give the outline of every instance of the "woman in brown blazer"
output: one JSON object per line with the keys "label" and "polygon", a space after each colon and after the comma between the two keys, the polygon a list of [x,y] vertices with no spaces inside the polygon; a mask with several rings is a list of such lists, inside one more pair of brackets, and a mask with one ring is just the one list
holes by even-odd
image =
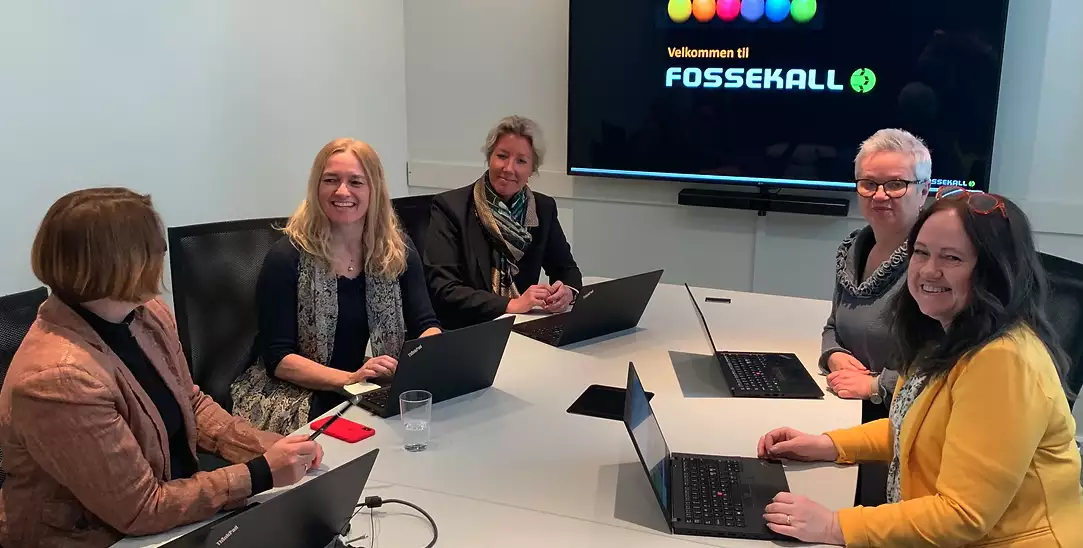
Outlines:
{"label": "woman in brown blazer", "polygon": [[[14,357],[0,393],[0,446],[8,475],[0,494],[0,545],[7,547],[106,547],[127,535],[153,534],[210,517],[221,509],[236,507],[258,492],[295,483],[323,457],[318,445],[299,436],[288,438],[258,430],[228,413],[193,385],[169,308],[158,298],[165,253],[164,229],[148,197],[122,188],[78,190],[61,198],[48,210],[33,243],[32,264],[36,276],[53,291]],[[210,472],[199,471],[196,448],[217,454],[233,464]]]}

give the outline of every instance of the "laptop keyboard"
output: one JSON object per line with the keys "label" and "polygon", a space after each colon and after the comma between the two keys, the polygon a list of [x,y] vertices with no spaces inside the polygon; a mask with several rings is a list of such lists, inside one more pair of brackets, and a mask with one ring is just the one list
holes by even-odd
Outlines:
{"label": "laptop keyboard", "polygon": [[564,329],[564,325],[549,325],[545,326],[532,327],[525,329],[529,337],[548,344],[554,345],[559,342]]}
{"label": "laptop keyboard", "polygon": [[736,381],[738,390],[745,391],[771,392],[780,393],[782,389],[776,376],[777,369],[770,364],[766,355],[753,353],[726,353],[722,354]]}
{"label": "laptop keyboard", "polygon": [[361,395],[361,398],[367,402],[381,409],[386,408],[390,389],[386,387],[379,389],[370,391]]}
{"label": "laptop keyboard", "polygon": [[690,458],[682,458],[686,522],[690,523],[730,527],[746,527],[742,494],[743,490],[740,482],[741,462],[733,460]]}

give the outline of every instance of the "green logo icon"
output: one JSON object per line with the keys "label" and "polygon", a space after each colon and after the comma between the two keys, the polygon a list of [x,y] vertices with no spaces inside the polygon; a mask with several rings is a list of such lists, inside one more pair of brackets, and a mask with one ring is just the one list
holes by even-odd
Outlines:
{"label": "green logo icon", "polygon": [[855,71],[852,75],[850,80],[850,84],[854,91],[864,94],[871,92],[875,86],[877,81],[875,73],[871,69],[863,68]]}

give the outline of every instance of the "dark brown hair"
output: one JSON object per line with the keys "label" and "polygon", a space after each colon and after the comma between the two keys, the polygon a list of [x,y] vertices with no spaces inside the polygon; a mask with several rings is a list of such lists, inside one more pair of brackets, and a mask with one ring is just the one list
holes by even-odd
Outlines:
{"label": "dark brown hair", "polygon": [[160,292],[166,246],[163,225],[153,206],[149,195],[141,195],[125,188],[93,188],[72,192],[58,199],[48,210],[39,228],[33,243],[31,262],[34,275],[60,298],[78,303],[107,298],[127,302],[141,302]]}
{"label": "dark brown hair", "polygon": [[959,360],[1020,325],[1028,326],[1044,344],[1057,368],[1070,399],[1075,397],[1065,382],[1069,362],[1045,313],[1048,284],[1034,241],[1029,220],[1023,211],[1011,200],[997,196],[1004,203],[1004,215],[996,210],[988,214],[977,213],[961,200],[939,199],[921,214],[910,232],[907,249],[912,256],[917,237],[924,223],[937,212],[955,210],[978,255],[971,277],[971,296],[968,304],[955,318],[946,332],[938,321],[923,314],[908,289],[899,292],[894,301],[892,311],[894,317],[893,332],[897,337],[900,371],[906,375],[923,374],[934,376],[947,374]]}

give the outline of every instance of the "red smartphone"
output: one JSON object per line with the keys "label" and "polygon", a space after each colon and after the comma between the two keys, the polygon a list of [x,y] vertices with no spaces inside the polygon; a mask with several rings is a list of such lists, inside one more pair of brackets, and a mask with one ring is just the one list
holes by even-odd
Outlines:
{"label": "red smartphone", "polygon": [[[355,443],[375,435],[375,430],[367,426],[340,417],[331,424],[324,432],[324,434],[349,443]],[[311,423],[312,430],[318,430],[331,417],[327,417]]]}

